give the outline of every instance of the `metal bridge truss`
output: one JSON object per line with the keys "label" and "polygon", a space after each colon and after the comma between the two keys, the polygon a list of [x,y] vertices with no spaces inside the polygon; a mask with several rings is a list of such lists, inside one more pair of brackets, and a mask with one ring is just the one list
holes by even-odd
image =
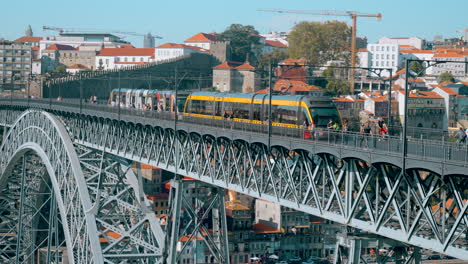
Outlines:
{"label": "metal bridge truss", "polygon": [[74,139],[78,144],[98,149],[105,148],[107,153],[155,166],[214,185],[278,203],[285,206],[419,247],[429,249],[463,259],[468,259],[468,253],[466,237],[468,222],[467,208],[468,182],[466,175],[439,175],[423,169],[409,169],[404,174],[398,166],[388,163],[374,163],[354,158],[340,159],[328,153],[312,153],[303,149],[289,149],[279,146],[273,146],[270,150],[263,144],[197,134],[179,130],[176,134],[173,129],[141,125],[127,122],[96,118],[77,118],[72,115],[63,115],[63,119]]}
{"label": "metal bridge truss", "polygon": [[[185,249],[188,249],[195,260],[200,258],[203,263],[229,263],[229,255],[227,229],[225,206],[224,200],[225,194],[224,189],[196,181],[190,180],[181,180],[177,178],[171,181],[170,199],[169,203],[171,207],[168,215],[166,244],[167,252],[167,263],[181,263],[181,257]],[[198,240],[203,243],[210,253],[205,256],[197,256]]]}
{"label": "metal bridge truss", "polygon": [[0,149],[0,263],[48,263],[52,260],[68,259],[68,263],[153,263],[163,263],[164,234],[154,215],[148,207],[149,203],[142,193],[136,177],[128,167],[128,161],[108,154],[103,150],[91,149],[73,143],[62,123],[54,116],[45,112],[35,111],[25,111],[11,127]]}

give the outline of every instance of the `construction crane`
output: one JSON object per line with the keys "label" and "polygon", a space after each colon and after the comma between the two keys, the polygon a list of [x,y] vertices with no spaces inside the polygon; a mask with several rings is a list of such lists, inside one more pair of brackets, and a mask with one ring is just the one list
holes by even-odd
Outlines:
{"label": "construction crane", "polygon": [[299,10],[277,9],[259,9],[256,11],[270,12],[281,13],[302,14],[309,15],[332,16],[342,16],[351,17],[352,21],[352,29],[351,52],[351,59],[350,82],[350,92],[354,94],[354,87],[355,69],[354,69],[356,62],[356,56],[357,52],[356,47],[357,18],[358,17],[376,17],[380,21],[383,16],[379,13],[375,14],[371,14],[363,13],[355,11],[345,11],[323,10],[312,11],[306,10]]}
{"label": "construction crane", "polygon": [[90,29],[70,28],[63,28],[57,27],[47,26],[43,25],[43,31],[49,30],[59,32],[60,34],[67,33],[79,32],[86,33],[99,33],[104,32],[117,34],[124,35],[136,36],[153,38],[153,40],[157,39],[161,39],[163,38],[159,36],[151,33],[144,34],[133,32],[128,32],[116,30],[104,30]]}
{"label": "construction crane", "polygon": [[464,33],[464,37],[463,41],[466,41],[464,42],[468,41],[468,28],[467,28],[463,30],[459,30],[455,32],[460,33]]}

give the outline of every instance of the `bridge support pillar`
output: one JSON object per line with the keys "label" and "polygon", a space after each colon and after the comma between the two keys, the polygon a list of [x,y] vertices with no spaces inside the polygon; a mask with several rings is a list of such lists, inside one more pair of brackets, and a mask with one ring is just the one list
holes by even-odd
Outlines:
{"label": "bridge support pillar", "polygon": [[[377,236],[373,234],[360,234],[350,233],[348,234],[343,234],[338,236],[334,258],[334,264],[340,264],[344,263],[349,264],[354,264],[374,262],[380,264],[391,262],[399,264],[417,264],[421,263],[421,259],[420,248],[415,247],[411,247],[400,242]],[[375,254],[369,255],[367,251],[373,248]]]}
{"label": "bridge support pillar", "polygon": [[171,181],[171,187],[169,199],[169,205],[170,211],[167,218],[166,259],[167,264],[179,263],[183,259],[190,259],[190,263],[229,263],[229,254],[227,232],[227,226],[224,199],[225,193],[224,189],[205,184],[194,180],[187,180],[175,179]]}

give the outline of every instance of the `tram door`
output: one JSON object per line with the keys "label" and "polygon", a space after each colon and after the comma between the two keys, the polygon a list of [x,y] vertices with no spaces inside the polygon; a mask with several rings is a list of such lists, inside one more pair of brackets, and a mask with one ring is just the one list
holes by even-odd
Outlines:
{"label": "tram door", "polygon": [[217,116],[223,116],[222,107],[222,97],[216,97],[215,100],[215,104],[214,115]]}

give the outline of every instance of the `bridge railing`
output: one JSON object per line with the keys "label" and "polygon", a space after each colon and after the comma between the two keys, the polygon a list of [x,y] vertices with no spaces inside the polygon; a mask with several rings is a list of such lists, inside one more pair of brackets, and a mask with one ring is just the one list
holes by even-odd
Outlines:
{"label": "bridge railing", "polygon": [[[403,139],[399,136],[393,136],[373,134],[365,134],[357,132],[351,132],[335,131],[330,129],[318,128],[311,130],[307,130],[300,128],[284,127],[272,126],[272,136],[279,137],[283,137],[308,144],[312,143],[332,146],[338,148],[344,148],[352,150],[385,152],[395,155],[402,155],[403,149]],[[62,110],[68,108],[88,110],[88,111],[105,112],[117,114],[124,116],[135,116],[163,120],[174,120],[176,114],[168,112],[163,112],[144,110],[129,108],[119,108],[115,106],[108,106],[105,102],[85,103],[79,100],[51,101],[47,99],[36,99],[32,100],[11,98],[9,99],[0,99],[0,102],[10,101],[10,103],[24,105],[28,102],[31,107],[45,108],[55,110]],[[432,140],[408,137],[408,144],[407,155],[411,157],[416,157],[424,160],[428,159],[453,162],[468,166],[468,144],[459,144],[442,140]],[[188,116],[184,116],[180,112],[178,118],[179,122],[188,123],[192,126],[197,126],[201,128],[208,126],[228,130],[240,131],[247,133],[260,134],[264,136],[268,136],[268,125],[251,123],[239,122],[235,120],[222,118],[218,119],[212,118],[213,119]]]}

